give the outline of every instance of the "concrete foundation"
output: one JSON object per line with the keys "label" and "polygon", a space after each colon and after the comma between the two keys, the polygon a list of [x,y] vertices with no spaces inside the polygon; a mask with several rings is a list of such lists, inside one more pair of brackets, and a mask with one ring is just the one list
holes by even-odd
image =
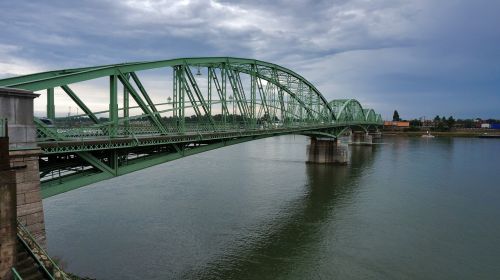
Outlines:
{"label": "concrete foundation", "polygon": [[349,154],[347,145],[343,145],[336,139],[319,139],[312,137],[311,141],[307,151],[308,159],[307,163],[328,164],[337,164],[344,165],[348,163]]}
{"label": "concrete foundation", "polygon": [[8,121],[7,129],[9,137],[9,164],[15,177],[17,210],[17,219],[26,226],[41,246],[45,247],[46,242],[43,210],[41,194],[38,163],[40,151],[36,144],[36,129],[33,122],[33,101],[38,95],[28,91],[6,88],[0,88],[0,118],[6,118]]}
{"label": "concrete foundation", "polygon": [[362,132],[358,131],[353,131],[352,135],[351,136],[351,144],[356,145],[370,145],[373,143],[372,140],[372,136],[367,133],[363,131]]}
{"label": "concrete foundation", "polygon": [[377,139],[381,139],[382,137],[382,133],[379,131],[375,131],[373,132],[369,132],[369,134],[372,138],[373,140]]}

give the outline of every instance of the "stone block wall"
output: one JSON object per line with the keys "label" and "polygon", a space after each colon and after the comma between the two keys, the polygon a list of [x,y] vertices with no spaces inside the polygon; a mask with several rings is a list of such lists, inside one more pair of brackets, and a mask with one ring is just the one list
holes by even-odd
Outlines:
{"label": "stone block wall", "polygon": [[40,185],[39,172],[39,159],[40,149],[31,149],[29,150],[24,150],[10,151],[10,161],[11,167],[15,170],[15,174],[17,187],[17,219],[28,229],[35,239],[42,247],[46,247],[46,240],[43,208]]}
{"label": "stone block wall", "polygon": [[45,247],[46,242],[43,209],[41,194],[39,174],[39,160],[40,150],[37,146],[36,141],[36,129],[33,120],[33,99],[40,96],[29,91],[17,89],[0,87],[0,119],[7,119],[8,149],[10,159],[8,164],[14,173],[17,195],[16,194],[17,206],[17,219],[25,225],[41,246]]}
{"label": "stone block wall", "polygon": [[10,169],[9,154],[9,142],[7,137],[0,137],[0,279],[11,279],[11,274],[10,270],[16,261],[16,201],[16,176],[14,171]]}

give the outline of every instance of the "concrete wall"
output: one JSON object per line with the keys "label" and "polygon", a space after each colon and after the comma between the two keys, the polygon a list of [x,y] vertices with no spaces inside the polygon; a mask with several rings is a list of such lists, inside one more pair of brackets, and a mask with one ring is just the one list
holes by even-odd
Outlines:
{"label": "concrete wall", "polygon": [[372,139],[373,137],[367,133],[363,131],[353,131],[352,136],[352,144],[372,144]]}
{"label": "concrete wall", "polygon": [[36,148],[36,130],[33,121],[33,99],[40,95],[24,90],[5,88],[0,88],[0,118],[8,118],[8,132],[10,144],[10,149],[31,148]]}
{"label": "concrete wall", "polygon": [[318,139],[313,137],[311,140],[310,145],[307,146],[308,163],[331,164],[337,164],[344,165],[348,163],[349,154],[347,145],[344,145],[335,139]]}

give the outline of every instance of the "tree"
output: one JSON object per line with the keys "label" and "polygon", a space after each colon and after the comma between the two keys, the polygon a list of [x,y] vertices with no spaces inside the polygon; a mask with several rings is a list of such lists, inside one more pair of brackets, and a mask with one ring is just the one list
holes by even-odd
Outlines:
{"label": "tree", "polygon": [[422,126],[422,122],[421,121],[417,119],[413,119],[412,121],[411,119],[409,123],[411,127],[418,127]]}
{"label": "tree", "polygon": [[450,129],[454,126],[456,121],[455,120],[452,116],[450,116],[447,121],[448,128],[450,128]]}
{"label": "tree", "polygon": [[436,115],[435,119],[434,117],[434,122],[440,122],[441,120],[440,116],[438,115]]}
{"label": "tree", "polygon": [[395,110],[393,114],[393,121],[401,121],[399,114],[397,110]]}

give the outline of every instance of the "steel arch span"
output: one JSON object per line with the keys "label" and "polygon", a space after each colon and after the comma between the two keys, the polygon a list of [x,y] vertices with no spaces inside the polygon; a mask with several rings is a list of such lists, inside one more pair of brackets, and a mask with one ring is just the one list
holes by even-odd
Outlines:
{"label": "steel arch span", "polygon": [[[318,89],[303,77],[291,70],[275,64],[252,59],[225,57],[198,57],[156,61],[136,62],[50,71],[0,80],[0,86],[24,89],[43,94],[46,98],[45,117],[34,119],[37,130],[37,142],[43,152],[40,159],[42,190],[44,197],[53,195],[95,182],[189,155],[229,145],[276,135],[297,134],[337,137],[339,133],[352,126],[366,127],[382,125],[381,116],[372,109],[365,109],[356,99],[339,99],[328,102]],[[162,96],[152,95],[145,78],[150,70],[169,69],[171,76],[162,78],[171,85]],[[100,103],[108,103],[107,110],[95,110],[95,100],[88,102],[88,92],[80,89],[95,81],[104,81],[107,88],[98,91],[102,96]],[[56,101],[71,102],[83,113],[72,116],[56,113]]]}

